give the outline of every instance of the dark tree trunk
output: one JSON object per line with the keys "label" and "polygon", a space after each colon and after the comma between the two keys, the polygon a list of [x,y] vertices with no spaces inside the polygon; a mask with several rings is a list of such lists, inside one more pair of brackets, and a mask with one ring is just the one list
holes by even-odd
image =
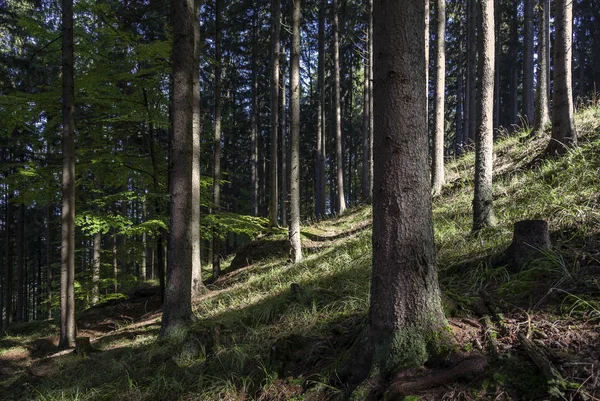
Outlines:
{"label": "dark tree trunk", "polygon": [[92,279],[92,283],[90,305],[96,305],[99,301],[99,284],[100,280],[101,260],[101,232],[94,233],[93,244],[93,256]]}
{"label": "dark tree trunk", "polygon": [[46,208],[46,304],[47,302],[46,308],[47,318],[48,320],[52,319],[52,270],[53,254],[51,230],[52,214],[52,209],[50,205],[47,205]]}
{"label": "dark tree trunk", "polygon": [[477,116],[478,124],[476,143],[475,177],[474,186],[473,215],[473,231],[495,224],[496,220],[492,206],[493,193],[492,188],[493,160],[493,122],[494,58],[495,52],[494,47],[495,43],[494,34],[494,3],[486,0],[478,0],[480,15],[480,28],[478,37],[479,47],[479,69],[478,90],[480,97]]}
{"label": "dark tree trunk", "polygon": [[12,234],[12,205],[10,201],[12,197],[9,192],[6,197],[5,237],[6,255],[5,280],[4,292],[5,294],[5,310],[6,315],[3,327],[5,329],[11,326],[13,322],[13,250],[14,248]]}
{"label": "dark tree trunk", "polygon": [[317,108],[317,126],[316,163],[315,212],[317,219],[323,218],[325,214],[325,206],[326,200],[325,191],[326,185],[325,170],[325,141],[326,137],[325,132],[325,88],[324,84],[325,76],[325,0],[321,0],[319,5],[318,40],[318,53]]}
{"label": "dark tree trunk", "polygon": [[172,155],[169,174],[170,190],[170,215],[169,252],[167,272],[167,283],[164,301],[160,337],[167,338],[178,336],[192,320],[191,298],[192,278],[192,225],[190,221],[192,194],[193,120],[194,30],[194,0],[171,0],[171,21],[173,28],[173,58],[172,62],[173,90],[172,121],[171,139]]}
{"label": "dark tree trunk", "polygon": [[426,117],[424,113],[426,100],[424,91],[425,81],[424,71],[414,66],[424,65],[423,16],[425,12],[423,0],[410,0],[402,2],[374,2],[374,51],[376,55],[374,67],[374,110],[375,116],[374,149],[373,238],[373,268],[368,327],[365,341],[361,346],[360,357],[353,361],[354,377],[360,379],[366,375],[372,366],[377,366],[384,377],[403,368],[417,366],[425,362],[447,337],[444,333],[445,320],[442,309],[436,269],[430,189],[428,175],[428,149]]}
{"label": "dark tree trunk", "polygon": [[464,106],[464,86],[463,63],[463,43],[462,20],[461,23],[458,40],[458,50],[457,75],[456,79],[457,85],[457,100],[455,116],[455,124],[456,128],[455,133],[455,155],[459,156],[462,152],[463,142],[463,126],[464,118],[463,120]]}
{"label": "dark tree trunk", "polygon": [[552,137],[548,146],[547,151],[553,154],[565,152],[566,146],[576,145],[577,140],[577,134],[575,129],[573,103],[572,78],[572,31],[573,17],[572,10],[573,4],[571,0],[556,0],[556,31],[554,73],[552,127]]}
{"label": "dark tree trunk", "polygon": [[75,296],[74,287],[75,265],[75,167],[74,140],[74,61],[73,38],[73,0],[62,0],[62,64],[63,150],[62,204],[61,255],[61,290],[60,303],[61,307],[59,348],[72,348],[75,343],[76,332],[75,319]]}
{"label": "dark tree trunk", "polygon": [[444,111],[445,95],[445,35],[446,21],[445,0],[435,0],[436,27],[436,44],[435,75],[434,98],[434,123],[431,178],[432,190],[433,195],[439,195],[445,182],[444,165],[444,139],[445,117]]}
{"label": "dark tree trunk", "polygon": [[[363,105],[362,146],[362,154],[361,197],[363,202],[367,203],[371,202],[372,193],[370,191],[370,184],[372,172],[371,167],[371,142],[370,138],[371,134],[369,121],[370,113],[369,104],[370,106],[369,93],[369,88],[371,80],[370,73],[370,67],[369,44],[371,39],[368,28],[365,37],[365,46],[364,69],[363,74],[364,78],[363,93]],[[369,8],[369,19],[370,17],[370,6]]]}
{"label": "dark tree trunk", "polygon": [[523,67],[523,117],[528,124],[531,124],[534,120],[534,63],[534,0],[524,0],[524,43],[523,54],[524,58]]}
{"label": "dark tree trunk", "polygon": [[518,78],[519,74],[518,67],[518,48],[519,44],[518,25],[518,11],[516,7],[510,9],[512,13],[510,20],[510,84],[509,102],[510,106],[510,113],[509,120],[514,129],[519,122],[518,109]]}
{"label": "dark tree trunk", "polygon": [[[221,159],[221,72],[222,68],[221,53],[221,16],[222,0],[215,0],[216,6],[215,17],[216,21],[215,46],[216,61],[215,70],[215,111],[214,134],[213,188],[213,213],[218,214],[220,210],[220,201]],[[221,259],[220,242],[220,235],[215,227],[213,230],[213,258],[212,262],[213,268],[213,278],[216,280],[220,275],[220,263]],[[253,185],[257,185],[257,180]]]}
{"label": "dark tree trunk", "polygon": [[300,119],[300,34],[301,0],[292,0],[291,31],[292,29],[290,68],[290,139],[291,152],[290,169],[290,207],[291,215],[289,231],[289,235],[292,253],[292,259],[296,263],[302,260],[302,254],[300,236],[300,186],[299,141]]}
{"label": "dark tree trunk", "polygon": [[501,4],[501,0],[494,0],[495,16],[495,65],[494,98],[494,115],[493,128],[495,134],[500,126],[500,61],[501,51],[500,38],[501,16],[500,8]]}
{"label": "dark tree trunk", "polygon": [[281,15],[280,0],[271,0],[272,16],[271,52],[271,171],[269,217],[270,224],[273,226],[278,226],[278,211],[279,207],[278,202],[279,198],[278,191],[278,134],[277,136],[279,121],[279,90],[278,86],[279,82],[280,63],[280,39]]}
{"label": "dark tree trunk", "polygon": [[287,227],[288,223],[288,206],[289,202],[288,185],[288,148],[286,139],[287,135],[286,102],[286,77],[285,61],[286,53],[282,45],[281,54],[282,59],[281,62],[280,87],[280,103],[281,107],[280,122],[281,150],[281,206],[282,226]]}
{"label": "dark tree trunk", "polygon": [[535,118],[534,131],[540,131],[546,126],[550,119],[549,114],[549,79],[550,71],[549,67],[550,59],[549,43],[550,27],[550,0],[540,0],[539,14],[538,55],[538,69]]}
{"label": "dark tree trunk", "polygon": [[478,12],[476,4],[476,0],[467,0],[469,5],[468,12],[468,37],[467,44],[468,48],[467,57],[467,78],[468,102],[467,106],[468,112],[465,119],[467,122],[466,128],[467,134],[464,139],[474,144],[477,130],[477,53],[478,49],[477,42],[477,28]]}
{"label": "dark tree trunk", "polygon": [[22,322],[27,321],[26,309],[27,296],[26,298],[27,283],[25,275],[24,244],[24,232],[25,226],[24,222],[25,218],[25,206],[22,202],[19,206],[19,211],[17,235],[17,299],[16,322]]}

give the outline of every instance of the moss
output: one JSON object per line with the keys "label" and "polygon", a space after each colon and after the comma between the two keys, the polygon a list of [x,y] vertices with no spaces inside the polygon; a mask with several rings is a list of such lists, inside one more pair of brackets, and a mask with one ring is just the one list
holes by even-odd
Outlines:
{"label": "moss", "polygon": [[394,373],[404,369],[420,366],[428,361],[436,361],[444,358],[456,349],[449,326],[445,322],[442,325],[436,324],[432,327],[438,326],[438,329],[428,329],[426,325],[414,326],[407,326],[398,330],[386,340],[383,341],[376,345],[374,349],[372,372],[374,368],[386,374]]}

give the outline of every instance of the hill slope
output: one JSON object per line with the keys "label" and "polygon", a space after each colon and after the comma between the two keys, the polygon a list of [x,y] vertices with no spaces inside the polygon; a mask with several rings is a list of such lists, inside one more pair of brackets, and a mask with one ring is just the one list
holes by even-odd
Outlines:
{"label": "hill slope", "polygon": [[[325,400],[341,398],[344,390],[336,375],[367,319],[371,257],[371,216],[369,207],[357,207],[343,216],[303,227],[303,242],[308,255],[304,262],[293,266],[280,251],[282,237],[264,238],[250,265],[230,271],[210,286],[210,292],[195,300],[194,307],[199,319],[193,331],[201,357],[188,358],[178,345],[156,343],[160,323],[160,306],[156,294],[147,291],[115,305],[83,311],[77,319],[81,335],[89,336],[97,350],[84,358],[54,350],[57,334],[55,322],[40,322],[14,327],[0,341],[0,399],[73,399],[168,400],[172,399],[233,400]],[[449,183],[433,204],[438,262],[448,318],[457,340],[457,350],[465,354],[487,355],[490,366],[484,374],[446,376],[455,360],[406,373],[397,382],[414,384],[406,395],[418,395],[423,399],[544,399],[550,390],[562,393],[565,399],[577,399],[583,394],[600,398],[599,351],[600,285],[600,110],[592,107],[577,114],[577,124],[583,136],[579,147],[557,160],[538,159],[549,137],[531,137],[525,132],[498,140],[496,147],[495,174],[495,207],[500,225],[471,235],[472,166],[475,158],[471,152],[447,164]],[[511,272],[501,256],[511,241],[513,222],[525,219],[547,219],[554,248],[521,272]],[[565,381],[551,385],[533,363],[519,334],[531,337],[538,351],[542,349]],[[381,398],[381,383],[364,386],[356,398]],[[489,315],[489,322],[478,318]]]}

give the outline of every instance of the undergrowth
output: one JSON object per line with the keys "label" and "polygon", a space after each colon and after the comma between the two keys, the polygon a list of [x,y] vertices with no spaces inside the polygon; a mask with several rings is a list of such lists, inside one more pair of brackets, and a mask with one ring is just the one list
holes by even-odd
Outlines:
{"label": "undergrowth", "polygon": [[[104,350],[83,360],[68,354],[46,361],[54,371],[43,377],[30,376],[23,371],[1,383],[1,396],[18,399],[61,400],[162,400],[166,399],[235,400],[303,400],[312,392],[324,399],[335,399],[342,395],[336,378],[338,367],[366,323],[369,300],[371,246],[370,207],[363,206],[349,210],[344,216],[314,223],[303,228],[303,240],[314,247],[303,262],[293,265],[286,257],[270,258],[239,270],[213,284],[210,291],[193,305],[198,320],[193,330],[202,346],[201,357],[184,362],[176,358],[176,345],[156,343],[160,320],[130,331],[127,336],[102,339],[97,345]],[[577,124],[582,135],[579,146],[558,159],[537,159],[547,143],[547,133],[534,137],[527,129],[499,139],[495,149],[494,207],[500,222],[498,226],[471,233],[472,176],[474,155],[469,152],[447,164],[449,183],[434,203],[434,225],[441,284],[448,297],[468,313],[481,289],[493,289],[498,296],[524,308],[532,308],[554,297],[559,313],[594,321],[600,320],[600,288],[598,281],[588,280],[581,291],[581,272],[588,264],[597,262],[591,250],[600,243],[600,151],[600,112],[598,108],[589,108],[577,113]],[[502,261],[502,254],[511,241],[513,223],[524,219],[544,219],[548,221],[555,249],[523,272],[512,273]],[[0,356],[19,347],[26,349],[35,338],[56,334],[56,324],[47,322],[13,327],[0,342]],[[503,376],[497,376],[493,385],[501,385]]]}

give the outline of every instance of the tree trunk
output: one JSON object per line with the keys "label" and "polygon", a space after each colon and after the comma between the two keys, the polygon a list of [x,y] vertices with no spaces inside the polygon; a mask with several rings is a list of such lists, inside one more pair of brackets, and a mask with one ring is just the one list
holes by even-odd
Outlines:
{"label": "tree trunk", "polygon": [[201,265],[201,248],[200,223],[201,203],[200,199],[201,185],[201,172],[200,167],[201,147],[201,129],[200,72],[200,49],[201,45],[200,40],[200,1],[196,0],[194,5],[193,22],[193,86],[192,99],[193,103],[192,120],[192,168],[191,189],[192,193],[191,228],[192,253],[191,272],[192,276],[191,283],[192,298],[202,293],[203,287]]}
{"label": "tree trunk", "polygon": [[[220,191],[221,169],[221,72],[222,68],[221,51],[221,16],[222,0],[215,0],[216,6],[215,27],[216,31],[215,42],[216,61],[215,66],[215,111],[214,134],[214,150],[213,173],[213,213],[218,214],[220,210]],[[220,240],[218,231],[213,227],[213,258],[212,262],[213,268],[213,279],[216,280],[220,275]]]}
{"label": "tree trunk", "polygon": [[463,130],[464,98],[464,87],[463,64],[463,42],[462,19],[460,25],[460,29],[458,37],[458,49],[457,76],[456,80],[457,84],[457,100],[455,116],[455,124],[456,128],[455,133],[455,155],[458,156],[462,153],[463,141]]}
{"label": "tree trunk", "polygon": [[317,105],[317,123],[316,156],[316,179],[315,196],[316,200],[315,205],[315,214],[318,219],[324,218],[325,214],[326,198],[325,193],[326,189],[325,166],[325,141],[326,137],[325,124],[325,27],[325,0],[321,0],[318,13],[318,56]]}
{"label": "tree trunk", "polygon": [[445,182],[444,167],[444,141],[445,115],[444,111],[445,93],[445,33],[446,23],[445,0],[435,0],[436,25],[436,49],[435,72],[434,103],[434,125],[431,178],[433,195],[439,195]]}
{"label": "tree trunk", "polygon": [[369,90],[370,80],[369,71],[370,73],[369,64],[370,59],[368,49],[370,40],[369,31],[367,30],[365,37],[365,47],[364,68],[363,75],[364,79],[363,90],[363,105],[362,146],[362,156],[361,197],[363,202],[368,203],[371,201],[370,184],[370,166],[371,152],[370,143],[369,120]]}
{"label": "tree trunk", "polygon": [[19,206],[19,211],[17,235],[17,291],[17,299],[16,322],[23,322],[27,321],[26,314],[24,314],[26,309],[26,292],[27,282],[25,277],[24,252],[24,231],[25,227],[24,223],[25,217],[25,206],[22,202]]}
{"label": "tree trunk", "polygon": [[424,1],[408,0],[403,2],[374,2],[374,51],[376,55],[374,67],[374,111],[375,115],[374,148],[375,160],[374,171],[373,216],[373,268],[368,328],[366,334],[365,350],[355,364],[355,376],[365,376],[371,366],[377,366],[382,375],[387,376],[403,368],[417,366],[425,362],[446,338],[442,331],[445,326],[435,265],[435,256],[430,189],[428,175],[428,157],[427,120],[424,114],[426,99],[423,89],[425,85],[425,72],[414,67],[425,63],[423,33]]}
{"label": "tree trunk", "polygon": [[473,231],[496,224],[496,219],[492,208],[493,192],[492,185],[493,163],[493,133],[494,63],[495,48],[494,30],[494,3],[486,0],[478,0],[480,15],[480,29],[478,37],[479,47],[479,71],[478,90],[480,97],[477,114],[478,126],[476,142],[474,194],[473,207]]}
{"label": "tree trunk", "polygon": [[279,82],[280,63],[280,39],[281,15],[280,0],[271,0],[272,16],[271,51],[271,171],[269,217],[271,226],[278,226],[278,211],[279,207],[278,202],[279,198],[278,191],[278,150],[279,90],[278,86]]}
{"label": "tree trunk", "polygon": [[510,61],[511,59],[510,68],[510,93],[509,97],[510,109],[510,124],[513,125],[513,130],[519,122],[518,107],[518,77],[519,73],[518,68],[518,48],[519,44],[518,25],[518,11],[516,7],[511,9],[512,14],[510,21]]}
{"label": "tree trunk", "polygon": [[96,305],[99,301],[99,284],[100,280],[101,258],[101,232],[94,233],[93,244],[93,258],[92,279],[91,298],[90,303],[92,306]]}
{"label": "tree trunk", "polygon": [[524,58],[523,65],[523,117],[528,124],[531,124],[534,120],[534,66],[533,62],[534,52],[534,0],[524,0],[524,43],[523,54]]}
{"label": "tree trunk", "polygon": [[468,98],[467,111],[465,118],[467,122],[465,140],[474,144],[477,130],[477,53],[478,49],[477,42],[477,25],[478,15],[476,3],[477,0],[467,0],[469,5],[468,12],[468,38],[467,43],[468,49],[467,58],[467,82]]}
{"label": "tree trunk", "polygon": [[550,26],[550,0],[540,0],[539,14],[538,55],[538,76],[537,81],[536,106],[534,130],[536,132],[542,130],[546,126],[550,119],[549,114],[549,78],[550,48],[549,44]]}
{"label": "tree trunk", "polygon": [[577,136],[574,121],[572,81],[572,31],[573,17],[572,10],[573,4],[571,0],[556,0],[556,31],[554,73],[552,128],[552,137],[548,146],[547,151],[552,154],[559,154],[565,152],[565,147],[575,145],[577,141]]}
{"label": "tree trunk", "polygon": [[113,239],[112,256],[113,278],[113,292],[116,293],[118,292],[118,271],[117,248],[117,240],[116,229],[113,229],[113,236],[112,234]]}
{"label": "tree trunk", "polygon": [[497,133],[497,130],[500,126],[500,61],[501,49],[500,38],[501,16],[500,8],[501,4],[501,0],[494,0],[495,16],[495,73],[494,96],[494,118],[493,125],[494,133]]}
{"label": "tree trunk", "polygon": [[342,149],[342,133],[341,110],[340,85],[340,71],[339,48],[339,41],[338,6],[337,0],[332,0],[333,28],[333,66],[334,86],[333,90],[334,94],[334,122],[336,150],[335,154],[336,164],[337,207],[336,212],[341,215],[345,212],[346,208],[344,185],[343,152]]}
{"label": "tree trunk", "polygon": [[6,197],[6,203],[5,232],[6,259],[5,282],[4,293],[5,291],[5,312],[6,314],[3,328],[6,329],[12,325],[13,321],[13,250],[14,248],[12,236],[12,205],[10,201],[12,197],[9,191]]}
{"label": "tree trunk", "polygon": [[290,116],[291,120],[290,125],[291,158],[290,163],[290,220],[289,235],[291,246],[293,261],[296,263],[302,260],[302,254],[300,236],[300,204],[299,171],[300,167],[299,162],[299,141],[300,119],[300,67],[299,63],[300,55],[300,28],[301,0],[292,0],[291,31],[292,29],[290,68]]}
{"label": "tree trunk", "polygon": [[47,319],[51,321],[52,317],[52,264],[53,260],[52,249],[51,223],[52,219],[52,209],[49,203],[46,207],[46,299]]}
{"label": "tree trunk", "polygon": [[288,190],[288,155],[288,148],[286,138],[287,134],[286,103],[286,77],[285,61],[286,53],[282,45],[281,53],[282,61],[281,59],[280,89],[280,103],[281,107],[280,124],[281,148],[281,206],[282,226],[287,228],[288,222],[288,201],[289,197]]}
{"label": "tree trunk", "polygon": [[73,0],[62,0],[62,64],[63,138],[63,165],[62,188],[62,218],[61,241],[61,290],[60,303],[61,307],[59,348],[70,348],[74,346],[76,336],[75,315],[75,296],[74,287],[75,265],[75,167],[74,140],[74,64],[73,21]]}
{"label": "tree trunk", "polygon": [[169,174],[170,190],[170,213],[169,254],[167,270],[167,283],[164,300],[160,338],[178,337],[192,320],[191,293],[193,236],[190,218],[192,196],[193,116],[194,36],[194,0],[171,0],[171,21],[173,28],[173,62],[172,66],[173,86],[172,127],[171,133],[172,155]]}
{"label": "tree trunk", "polygon": [[430,76],[429,72],[430,60],[430,41],[431,37],[430,26],[430,0],[425,0],[424,29],[425,49],[425,62],[424,66],[425,74],[425,92],[426,96],[425,113],[427,117],[427,135],[429,139],[429,80]]}

